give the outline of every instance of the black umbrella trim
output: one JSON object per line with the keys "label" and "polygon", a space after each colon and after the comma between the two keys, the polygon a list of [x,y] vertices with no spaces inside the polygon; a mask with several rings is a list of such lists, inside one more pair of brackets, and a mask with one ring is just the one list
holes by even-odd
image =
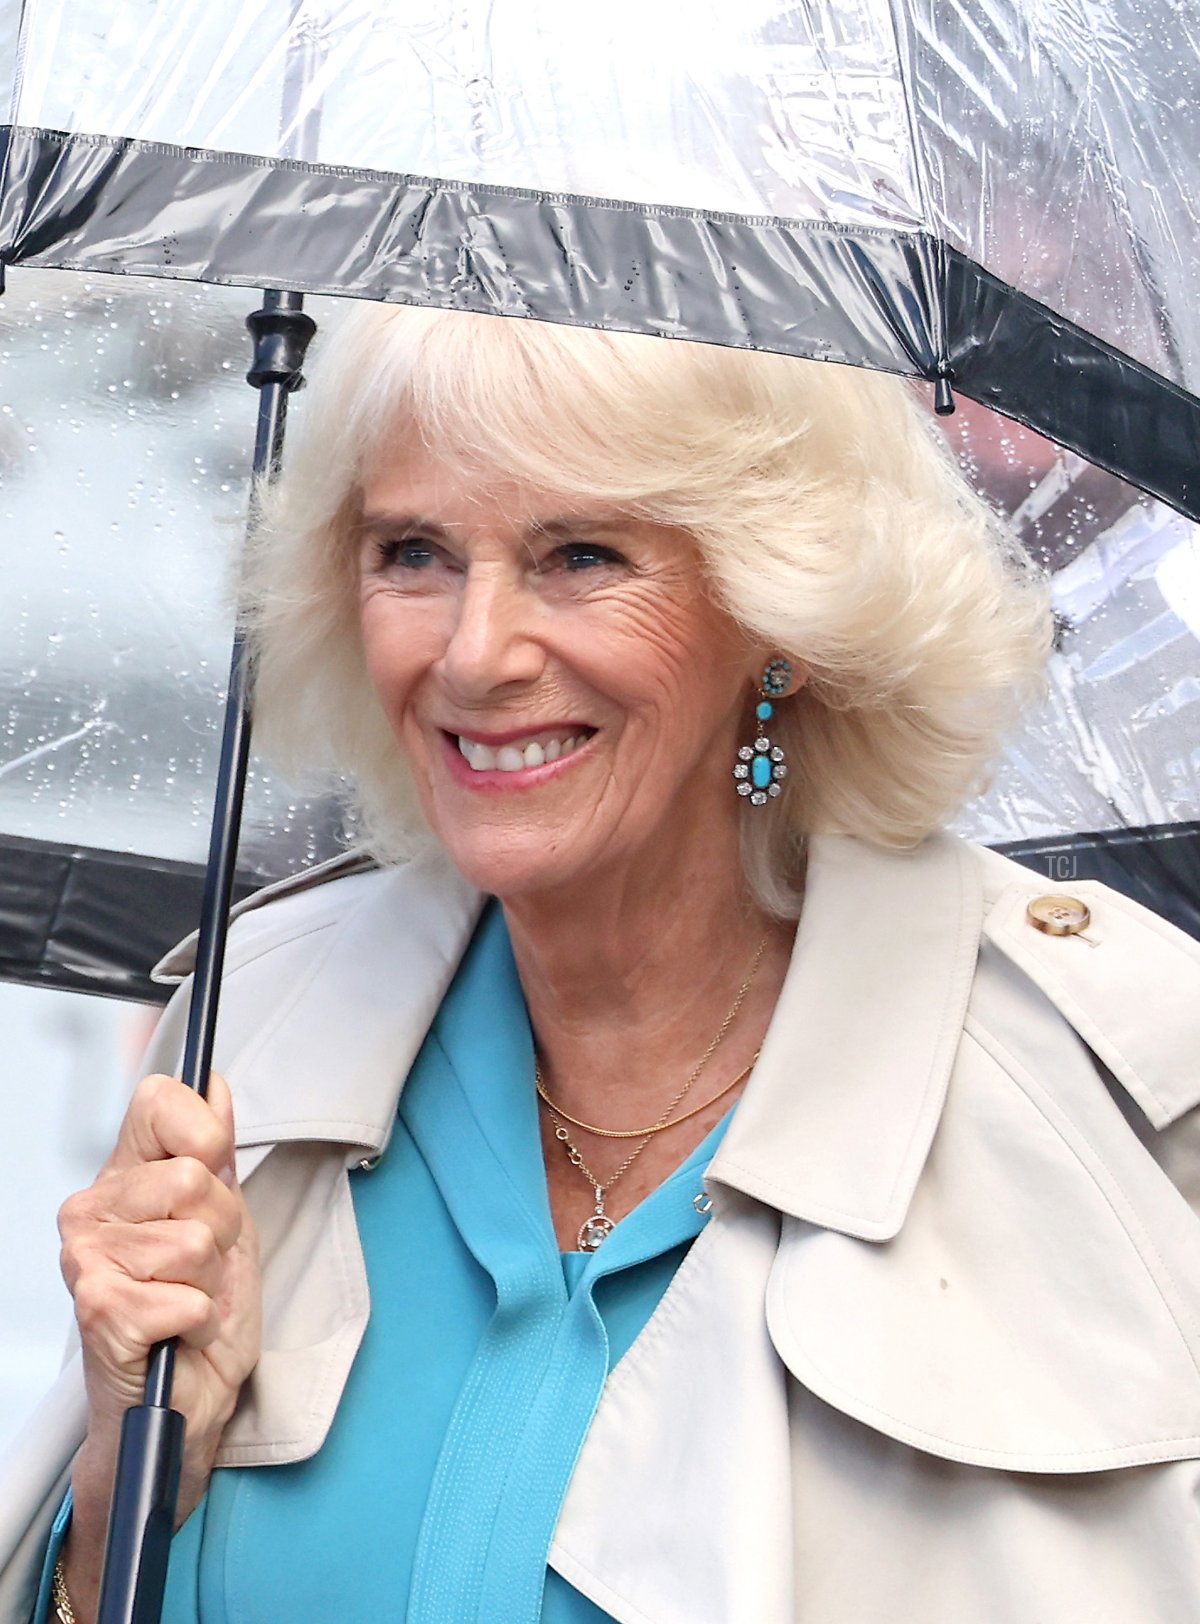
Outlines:
{"label": "black umbrella trim", "polygon": [[503,188],[475,188],[430,178],[311,165],[107,138],[14,128],[0,194],[0,258],[10,264],[165,277],[463,309],[785,351],[909,374],[927,371],[935,359],[919,306],[912,307],[909,332],[895,330],[925,250],[913,240],[890,232],[856,232]]}
{"label": "black umbrella trim", "polygon": [[961,254],[945,251],[946,374],[958,391],[1015,419],[1175,507],[1191,519],[1200,519],[1200,399],[1006,284]]}
{"label": "black umbrella trim", "polygon": [[[171,989],[152,982],[149,971],[169,948],[195,930],[204,888],[204,865],[6,836],[0,837],[0,980],[158,1003],[165,1002]],[[236,901],[269,882],[266,875],[242,873],[235,884]]]}
{"label": "black umbrella trim", "polygon": [[1049,436],[1195,518],[1200,518],[1200,400],[926,235],[695,211],[509,188],[482,188],[425,178],[18,127],[10,131],[0,166],[0,263],[280,288],[590,325],[845,362],[946,383]]}

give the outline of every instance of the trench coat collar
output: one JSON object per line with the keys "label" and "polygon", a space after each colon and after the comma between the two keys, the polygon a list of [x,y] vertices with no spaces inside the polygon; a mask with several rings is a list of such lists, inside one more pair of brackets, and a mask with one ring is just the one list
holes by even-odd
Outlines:
{"label": "trench coat collar", "polygon": [[[849,837],[826,836],[811,841],[804,906],[789,970],[754,1073],[708,1172],[715,1200],[729,1186],[795,1217],[866,1239],[887,1239],[899,1230],[938,1120],[968,998],[983,916],[982,885],[972,849],[952,836],[935,836],[910,852],[884,852]],[[243,1176],[275,1142],[323,1140],[347,1145],[349,1159],[380,1152],[389,1138],[400,1090],[473,930],[483,899],[441,859],[427,858],[400,869],[342,879],[283,905],[287,889],[231,939],[229,995],[218,1034],[217,1065],[235,1083]],[[308,940],[299,975],[285,974],[284,959],[302,929]],[[279,958],[268,989],[255,992],[255,970]],[[167,974],[188,968],[186,943],[160,967]]]}
{"label": "trench coat collar", "polygon": [[883,851],[847,837],[817,836],[811,843],[803,909],[787,976],[757,1065],[708,1174],[709,1185],[733,1187],[793,1217],[870,1241],[889,1239],[899,1231],[938,1124],[970,996],[984,914],[982,880],[970,846],[939,834],[909,852]]}

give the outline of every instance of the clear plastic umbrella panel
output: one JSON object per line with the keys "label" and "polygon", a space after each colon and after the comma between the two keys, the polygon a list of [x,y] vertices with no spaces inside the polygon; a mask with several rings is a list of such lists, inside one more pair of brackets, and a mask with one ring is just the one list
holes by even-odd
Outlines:
{"label": "clear plastic umbrella panel", "polygon": [[[242,319],[264,287],[425,304],[763,348],[895,371],[958,412],[943,421],[957,449],[1052,573],[1060,628],[1048,703],[1011,747],[989,793],[964,814],[965,832],[1015,849],[1054,881],[1096,873],[1200,930],[1200,660],[1200,338],[1188,305],[1200,271],[1200,14],[1180,0],[814,0],[809,4],[620,0],[586,13],[545,0],[454,0],[394,7],[377,0],[12,0],[0,13],[0,103],[11,107],[0,166],[0,259],[10,272],[0,311],[0,457],[6,569],[0,640],[0,976],[152,998],[148,966],[196,918],[226,665],[225,555],[238,544],[252,436]],[[329,854],[346,835],[335,805],[299,801],[266,772],[253,772],[240,862],[246,888]]]}

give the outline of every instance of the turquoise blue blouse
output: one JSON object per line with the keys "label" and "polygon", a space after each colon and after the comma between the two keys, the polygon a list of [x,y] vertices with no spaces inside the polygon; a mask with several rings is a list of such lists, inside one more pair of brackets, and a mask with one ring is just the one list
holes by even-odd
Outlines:
{"label": "turquoise blue blouse", "polygon": [[314,1459],[282,1467],[220,1470],[173,1544],[164,1619],[170,1624],[277,1624],[280,1619],[366,1623],[387,1615],[427,1624],[602,1624],[608,1617],[545,1564],[561,1502],[607,1375],[642,1329],[705,1220],[694,1204],[724,1123],[592,1253],[559,1253],[549,1208],[532,1076],[531,1034],[502,912],[492,905],[484,916],[406,1083],[392,1140],[376,1168],[353,1175],[353,1193],[371,1289],[371,1318],[328,1439]]}

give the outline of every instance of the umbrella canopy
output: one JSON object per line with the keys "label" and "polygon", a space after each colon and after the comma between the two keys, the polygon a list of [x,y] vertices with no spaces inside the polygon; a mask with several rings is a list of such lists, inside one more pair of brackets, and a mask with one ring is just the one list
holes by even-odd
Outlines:
{"label": "umbrella canopy", "polygon": [[1196,513],[1200,340],[1185,319],[1198,263],[1200,24],[1185,0],[869,0],[749,1],[613,0],[599,15],[541,0],[471,0],[394,8],[375,0],[120,0],[28,0],[23,9],[0,220],[0,250],[10,262],[293,288],[607,325],[859,363],[953,382]]}
{"label": "umbrella canopy", "polygon": [[[236,512],[245,469],[228,380],[245,366],[240,287],[273,286],[612,327],[869,365],[942,384],[1015,418],[964,410],[950,423],[956,444],[1052,569],[1062,631],[1049,705],[1012,749],[989,796],[966,814],[966,831],[1020,847],[1054,879],[1102,871],[1194,925],[1200,914],[1193,735],[1200,559],[1191,519],[1200,513],[1200,343],[1185,302],[1200,270],[1200,19],[1180,0],[867,0],[680,5],[674,0],[615,0],[598,15],[540,0],[472,0],[395,8],[377,0],[119,0],[32,0],[7,10],[14,87],[0,182],[0,259],[12,267],[6,339],[13,467],[3,507],[27,573],[16,578],[27,619],[7,629],[0,656],[11,701],[0,764],[0,872],[11,895],[0,973],[139,992],[156,943],[189,926],[222,673],[215,517]],[[256,879],[324,853],[337,837],[336,816],[264,782],[249,861]],[[61,549],[87,565],[54,573]],[[116,625],[140,605],[138,637]]]}

